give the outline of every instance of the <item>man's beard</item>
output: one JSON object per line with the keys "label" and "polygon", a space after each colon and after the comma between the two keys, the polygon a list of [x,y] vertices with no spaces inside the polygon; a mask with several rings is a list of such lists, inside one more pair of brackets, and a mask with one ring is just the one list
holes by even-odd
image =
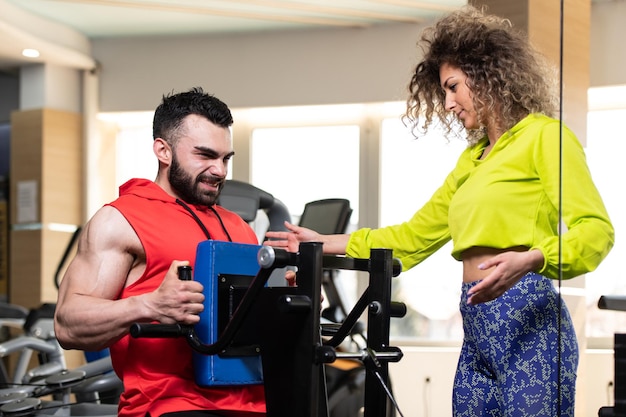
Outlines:
{"label": "man's beard", "polygon": [[[200,175],[195,180],[182,168],[174,154],[172,159],[172,163],[169,170],[168,179],[172,188],[181,198],[185,202],[189,204],[211,206],[215,204],[221,191],[224,179],[209,175]],[[218,191],[209,191],[203,192],[199,190],[198,184],[203,181],[207,181],[218,186]]]}

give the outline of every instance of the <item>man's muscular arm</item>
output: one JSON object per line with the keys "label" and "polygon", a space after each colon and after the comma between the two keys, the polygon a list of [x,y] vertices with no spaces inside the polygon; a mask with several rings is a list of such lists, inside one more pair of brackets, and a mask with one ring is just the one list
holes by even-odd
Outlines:
{"label": "man's muscular arm", "polygon": [[70,264],[60,285],[55,317],[55,334],[61,345],[66,349],[100,350],[127,334],[132,323],[156,321],[169,324],[177,322],[192,324],[199,320],[197,315],[203,308],[202,284],[192,281],[179,281],[177,275],[177,266],[189,264],[187,261],[174,261],[159,288],[153,292],[123,299],[117,299],[122,290],[140,276],[145,267],[141,246],[135,233],[122,215],[114,207],[104,206],[86,225],[79,240],[77,254]]}

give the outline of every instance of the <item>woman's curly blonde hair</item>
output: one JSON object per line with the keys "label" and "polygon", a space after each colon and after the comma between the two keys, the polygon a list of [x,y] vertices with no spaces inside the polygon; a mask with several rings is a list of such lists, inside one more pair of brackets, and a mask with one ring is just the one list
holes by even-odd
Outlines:
{"label": "woman's curly blonde hair", "polygon": [[[416,137],[427,130],[435,118],[441,121],[447,133],[458,130],[455,118],[445,110],[445,93],[440,85],[439,70],[444,63],[458,68],[466,74],[469,88],[472,93],[474,106],[481,122],[487,120],[497,123],[502,132],[507,131],[528,114],[539,112],[553,117],[558,109],[554,68],[529,43],[526,35],[513,29],[509,20],[485,13],[473,6],[466,6],[444,17],[423,32],[418,44],[424,51],[423,59],[416,67],[408,88],[410,93],[405,118]],[[467,132],[470,145],[475,143],[486,134],[482,129]]]}

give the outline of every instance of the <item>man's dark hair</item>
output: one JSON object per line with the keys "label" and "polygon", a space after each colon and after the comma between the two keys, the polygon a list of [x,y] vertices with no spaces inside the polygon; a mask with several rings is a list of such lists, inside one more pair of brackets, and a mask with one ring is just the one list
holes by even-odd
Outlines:
{"label": "man's dark hair", "polygon": [[204,92],[201,87],[195,87],[186,92],[174,94],[164,95],[161,104],[156,108],[153,121],[153,139],[162,138],[172,145],[176,140],[178,136],[178,131],[185,117],[192,114],[198,115],[204,117],[215,125],[226,128],[230,127],[233,123],[233,119],[230,111],[226,104],[212,95]]}

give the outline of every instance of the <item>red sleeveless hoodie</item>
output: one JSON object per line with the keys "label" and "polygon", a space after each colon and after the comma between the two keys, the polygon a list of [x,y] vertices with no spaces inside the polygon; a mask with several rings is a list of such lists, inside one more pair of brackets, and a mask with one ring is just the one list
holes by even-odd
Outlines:
{"label": "red sleeveless hoodie", "polygon": [[[148,412],[153,417],[169,412],[193,410],[226,410],[265,413],[265,399],[262,385],[204,388],[195,384],[192,363],[192,351],[184,338],[162,339],[134,338],[127,335],[111,345],[110,350],[114,369],[124,384],[124,391],[120,398],[118,415],[122,417],[145,417]],[[187,260],[194,266],[197,244],[207,238],[199,225],[186,209],[154,182],[142,179],[132,179],[120,187],[120,197],[109,205],[120,211],[133,228],[142,243],[146,257],[146,270],[139,280],[122,291],[119,298],[125,298],[153,291],[159,286],[173,260]],[[254,231],[236,214],[218,206],[214,206],[215,212],[205,206],[190,206],[207,229],[213,240],[228,240],[228,234],[234,242],[258,244]]]}

